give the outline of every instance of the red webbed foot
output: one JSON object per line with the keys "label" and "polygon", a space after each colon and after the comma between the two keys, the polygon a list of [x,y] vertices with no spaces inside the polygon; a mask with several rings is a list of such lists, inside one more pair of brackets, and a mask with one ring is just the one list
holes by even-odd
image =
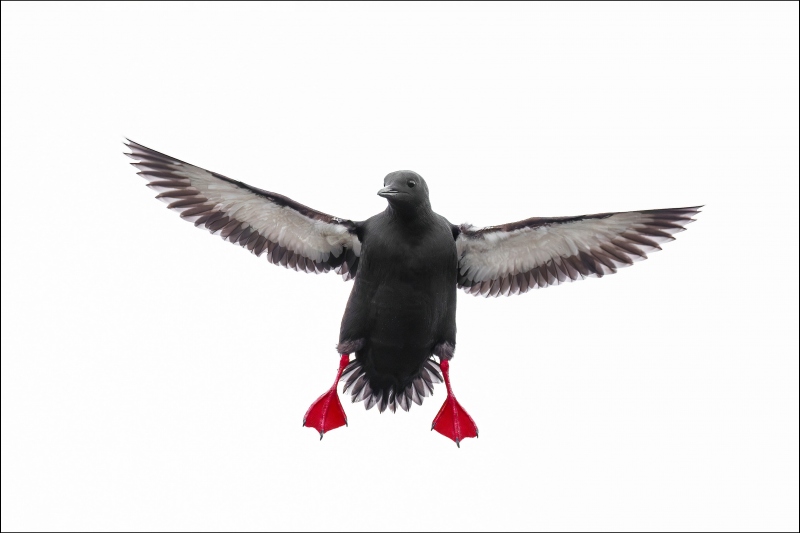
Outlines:
{"label": "red webbed foot", "polygon": [[311,427],[317,430],[320,434],[320,441],[326,432],[338,428],[347,424],[347,418],[338,396],[337,385],[342,373],[349,362],[349,354],[342,354],[339,367],[336,378],[331,389],[318,398],[309,408],[304,417],[303,422],[303,427]]}
{"label": "red webbed foot", "polygon": [[454,441],[460,448],[460,442],[466,438],[478,437],[478,429],[472,418],[453,396],[449,395],[448,396],[435,418],[432,425],[432,429]]}
{"label": "red webbed foot", "polygon": [[464,408],[458,402],[452,392],[449,377],[449,361],[443,359],[440,363],[447,391],[447,398],[434,419],[431,429],[453,440],[460,449],[460,442],[466,438],[478,437],[478,429],[474,421]]}

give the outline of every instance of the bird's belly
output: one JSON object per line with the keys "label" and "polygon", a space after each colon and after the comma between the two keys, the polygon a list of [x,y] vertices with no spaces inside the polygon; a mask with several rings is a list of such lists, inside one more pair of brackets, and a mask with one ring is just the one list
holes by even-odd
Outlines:
{"label": "bird's belly", "polygon": [[398,379],[410,378],[417,372],[421,363],[430,356],[433,345],[437,320],[435,308],[422,298],[416,298],[413,291],[398,293],[390,287],[380,291],[384,296],[380,303],[372,306],[370,314],[372,326],[368,335],[367,349],[370,366],[376,376],[391,377]]}
{"label": "bird's belly", "polygon": [[433,333],[442,311],[430,294],[403,283],[384,283],[377,289],[369,312],[372,325],[370,338],[375,343],[405,349],[423,348],[433,341]]}

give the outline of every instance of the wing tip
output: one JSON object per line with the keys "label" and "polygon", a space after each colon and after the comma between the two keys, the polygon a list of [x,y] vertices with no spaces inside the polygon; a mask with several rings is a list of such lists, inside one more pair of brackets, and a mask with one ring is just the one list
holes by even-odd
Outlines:
{"label": "wing tip", "polygon": [[123,143],[131,152],[130,153],[122,152],[127,156],[139,161],[143,161],[148,160],[160,162],[167,164],[173,164],[188,165],[188,163],[176,158],[149,148],[126,137]]}
{"label": "wing tip", "polygon": [[136,148],[145,148],[140,145],[134,141],[126,137],[124,137],[123,145],[128,149],[133,150]]}

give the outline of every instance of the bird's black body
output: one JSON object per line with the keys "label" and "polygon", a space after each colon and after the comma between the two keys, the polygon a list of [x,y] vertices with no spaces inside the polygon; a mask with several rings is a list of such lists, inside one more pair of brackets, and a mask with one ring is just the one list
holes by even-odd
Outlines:
{"label": "bird's black body", "polygon": [[456,288],[481,296],[513,295],[589,277],[603,277],[643,259],[669,241],[699,212],[699,207],[645,210],[550,218],[535,217],[505,224],[478,228],[465,224],[456,227],[432,210],[426,182],[413,171],[398,171],[387,175],[379,195],[389,200],[387,210],[362,222],[333,217],[284,196],[206,170],[129,141],[133,163],[168,207],[181,213],[181,217],[278,265],[309,273],[337,272],[346,280],[355,280],[342,321],[337,351],[343,355],[333,387],[312,404],[302,422],[323,434],[347,423],[336,389],[341,378],[355,401],[364,401],[367,409],[377,405],[380,411],[404,409],[433,393],[433,383],[444,380],[448,394],[431,428],[457,442],[478,435],[477,426],[452,394],[448,371],[456,340]]}
{"label": "bird's black body", "polygon": [[398,199],[392,198],[386,210],[358,225],[357,233],[362,245],[358,272],[342,321],[339,346],[344,354],[347,348],[355,346],[356,361],[362,366],[374,395],[388,399],[394,393],[405,391],[420,374],[433,353],[444,353],[449,358],[455,345],[456,325],[456,298],[458,259],[452,225],[444,218],[432,211],[424,182],[416,173],[402,171],[387,175],[386,185],[398,191],[408,188],[408,181],[416,184],[413,190],[397,194],[407,195]]}
{"label": "bird's black body", "polygon": [[450,224],[442,217],[430,211],[415,220],[406,220],[390,206],[386,211],[367,220],[358,232],[363,244],[359,271],[342,320],[339,345],[347,345],[348,341],[363,341],[356,353],[356,359],[364,367],[373,390],[404,390],[419,373],[424,362],[428,360],[436,347],[445,343],[455,347],[457,254]]}

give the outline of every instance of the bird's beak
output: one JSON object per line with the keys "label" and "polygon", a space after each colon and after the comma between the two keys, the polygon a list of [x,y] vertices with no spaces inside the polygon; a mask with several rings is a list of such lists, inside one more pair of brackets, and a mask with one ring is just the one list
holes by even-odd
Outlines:
{"label": "bird's beak", "polygon": [[379,190],[377,193],[379,196],[387,198],[398,194],[400,192],[390,187],[387,186]]}

